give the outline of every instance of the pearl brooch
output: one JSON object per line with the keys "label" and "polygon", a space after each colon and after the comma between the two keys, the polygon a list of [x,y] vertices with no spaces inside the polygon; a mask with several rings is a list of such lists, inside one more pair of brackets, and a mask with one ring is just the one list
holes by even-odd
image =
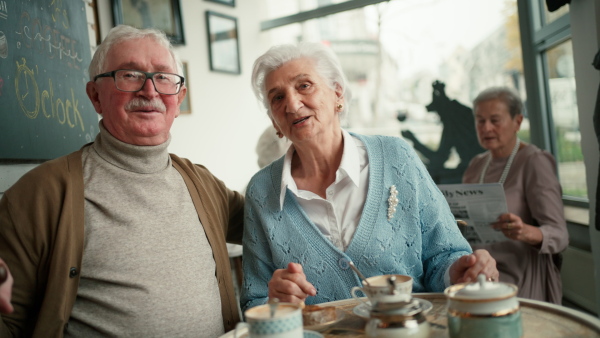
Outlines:
{"label": "pearl brooch", "polygon": [[396,211],[396,207],[399,201],[397,197],[398,190],[397,192],[395,185],[390,186],[390,195],[388,198],[388,209],[387,216],[388,220],[391,220]]}

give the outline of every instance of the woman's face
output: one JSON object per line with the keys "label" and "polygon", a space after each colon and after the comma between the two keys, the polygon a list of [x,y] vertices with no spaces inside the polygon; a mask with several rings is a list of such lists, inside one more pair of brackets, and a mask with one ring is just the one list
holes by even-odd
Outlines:
{"label": "woman's face", "polygon": [[273,126],[296,145],[306,142],[321,142],[335,135],[340,132],[339,110],[337,106],[344,103],[340,89],[336,91],[330,88],[325,80],[316,71],[311,59],[296,59],[285,64],[268,74],[265,80],[265,88],[272,115]]}
{"label": "woman's face", "polygon": [[507,105],[502,101],[498,99],[493,99],[481,102],[475,107],[475,114],[476,128],[479,141],[482,147],[490,151],[497,157],[501,157],[508,156],[511,152],[516,141],[516,136],[523,118],[521,114],[511,118]]}

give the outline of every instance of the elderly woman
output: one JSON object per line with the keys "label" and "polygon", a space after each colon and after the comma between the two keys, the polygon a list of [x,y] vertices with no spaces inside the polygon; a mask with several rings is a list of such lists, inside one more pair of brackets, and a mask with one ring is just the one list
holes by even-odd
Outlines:
{"label": "elderly woman", "polygon": [[367,276],[396,273],[413,276],[414,292],[441,291],[451,283],[474,280],[480,272],[491,278],[498,278],[495,262],[484,249],[473,254],[468,244],[461,235],[444,198],[433,182],[415,152],[401,138],[352,134],[341,128],[340,117],[347,109],[350,98],[347,82],[335,55],[322,44],[283,45],[272,48],[256,60],[252,77],[253,89],[266,108],[279,137],[287,137],[292,143],[286,154],[257,173],[247,186],[244,240],[244,280],[241,300],[243,309],[265,303],[270,296],[282,301],[312,304],[349,298],[351,287],[360,285],[360,281],[349,267],[351,261]]}
{"label": "elderly woman", "polygon": [[556,165],[553,156],[531,144],[527,144],[519,140],[517,136],[523,118],[522,111],[523,104],[517,93],[507,88],[498,87],[485,90],[476,97],[473,103],[478,139],[480,144],[488,151],[477,156],[472,160],[463,177],[463,183],[486,183],[499,182],[503,184],[509,212],[499,216],[496,223],[492,224],[494,228],[503,232],[508,240],[475,248],[486,248],[496,260],[501,281],[513,283],[519,287],[518,296],[560,304],[562,296],[562,287],[560,275],[558,254],[568,246],[568,234],[563,213],[561,188],[556,175]]}

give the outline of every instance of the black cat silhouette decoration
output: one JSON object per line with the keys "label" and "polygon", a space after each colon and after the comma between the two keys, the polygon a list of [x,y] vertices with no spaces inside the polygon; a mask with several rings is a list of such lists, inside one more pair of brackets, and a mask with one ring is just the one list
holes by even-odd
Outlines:
{"label": "black cat silhouette decoration", "polygon": [[[401,133],[403,137],[411,141],[415,150],[421,154],[428,171],[436,184],[442,184],[461,183],[463,174],[472,158],[485,150],[479,144],[477,137],[472,109],[455,100],[452,100],[446,96],[444,83],[436,80],[433,84],[432,102],[426,106],[427,112],[435,112],[439,115],[443,128],[439,146],[436,151],[424,145],[410,130],[402,130]],[[459,164],[454,168],[445,168],[444,164],[450,156],[453,147],[460,158]],[[397,120],[404,118],[399,115]]]}

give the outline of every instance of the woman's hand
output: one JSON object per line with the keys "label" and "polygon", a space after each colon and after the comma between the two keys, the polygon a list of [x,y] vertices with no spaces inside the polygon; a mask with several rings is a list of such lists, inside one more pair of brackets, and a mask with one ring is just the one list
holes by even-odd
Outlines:
{"label": "woman's hand", "polygon": [[309,296],[316,296],[316,290],[312,284],[306,280],[306,276],[303,272],[302,265],[295,263],[289,263],[287,269],[279,269],[274,272],[271,280],[269,281],[268,286],[269,291],[268,294],[269,298],[278,298],[280,302],[299,303],[303,302]]}
{"label": "woman's hand", "polygon": [[502,231],[507,238],[524,242],[534,246],[539,245],[543,239],[543,234],[539,228],[531,225],[525,224],[519,216],[511,213],[506,213],[499,216],[497,222],[491,224],[494,229]]}
{"label": "woman's hand", "polygon": [[450,275],[451,284],[462,283],[468,283],[477,280],[477,276],[480,274],[484,274],[490,281],[499,281],[499,273],[496,267],[496,260],[491,256],[487,250],[480,249],[474,251],[473,254],[463,256],[456,260],[451,266],[449,271]]}
{"label": "woman's hand", "polygon": [[13,279],[7,266],[1,258],[0,260],[0,314],[8,314],[13,312],[13,308],[10,302],[13,282]]}

